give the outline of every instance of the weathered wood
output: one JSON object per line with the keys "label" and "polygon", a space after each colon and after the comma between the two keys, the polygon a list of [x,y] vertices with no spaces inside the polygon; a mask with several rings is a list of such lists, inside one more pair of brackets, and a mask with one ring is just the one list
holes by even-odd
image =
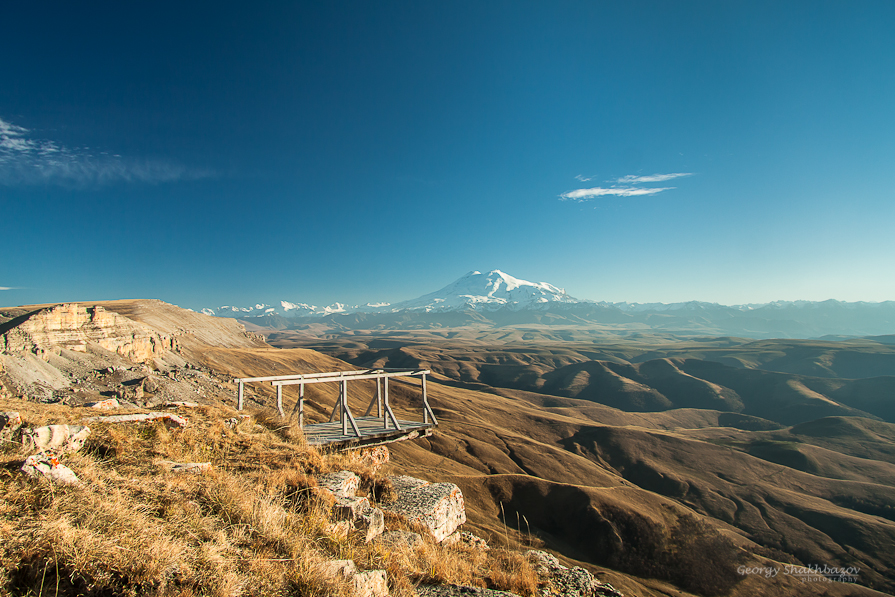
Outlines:
{"label": "weathered wood", "polygon": [[381,379],[424,375],[432,372],[429,370],[419,370],[387,371],[376,373],[370,373],[369,370],[358,372],[343,372],[343,374],[330,376],[325,378],[321,377],[307,378],[303,376],[297,376],[293,378],[270,381],[272,385],[294,385],[303,383],[307,384],[318,383],[324,383],[346,379],[350,381],[372,379]]}
{"label": "weathered wood", "polygon": [[425,425],[418,422],[403,420],[399,421],[400,429],[383,429],[379,417],[356,417],[356,422],[360,436],[350,433],[346,435],[342,434],[341,424],[337,422],[305,425],[304,431],[307,442],[311,445],[338,448],[349,448],[382,444],[428,436],[433,432],[433,424]]}
{"label": "weathered wood", "polygon": [[[245,378],[234,379],[239,388],[238,405],[241,410],[244,400],[244,383],[268,381],[276,387],[276,405],[281,417],[285,416],[283,406],[283,385],[299,385],[299,397],[292,413],[297,411],[299,427],[304,430],[309,442],[316,445],[357,446],[392,442],[431,434],[431,428],[438,424],[428,400],[426,378],[430,371],[426,369],[395,369],[378,368],[373,369]],[[423,408],[423,423],[398,419],[389,402],[389,381],[393,380],[416,385],[410,380],[401,378],[420,376]],[[304,414],[305,384],[339,382],[338,397],[326,423],[305,425]],[[363,416],[355,418],[349,406],[348,381],[376,379],[376,393],[371,399]],[[374,401],[377,408],[377,417],[369,417]]]}
{"label": "weathered wood", "polygon": [[238,389],[237,410],[240,411],[243,409],[244,395],[244,383],[240,380],[238,383]]}
{"label": "weathered wood", "polygon": [[298,416],[299,428],[303,428],[304,424],[304,384],[299,385],[299,397],[298,408],[299,406]]}

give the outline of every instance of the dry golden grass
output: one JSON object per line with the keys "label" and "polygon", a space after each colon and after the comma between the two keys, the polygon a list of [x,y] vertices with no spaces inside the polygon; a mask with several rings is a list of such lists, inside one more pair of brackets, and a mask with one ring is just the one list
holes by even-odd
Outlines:
{"label": "dry golden grass", "polygon": [[[224,421],[238,414],[225,408],[205,406],[188,411],[189,427],[170,429],[160,422],[141,425],[93,424],[90,439],[81,452],[61,458],[84,482],[81,487],[60,487],[42,479],[31,479],[18,470],[27,454],[18,445],[6,444],[0,453],[0,594],[23,595],[350,595],[351,587],[342,580],[325,577],[319,564],[332,559],[353,559],[361,569],[387,569],[392,596],[412,596],[414,584],[452,582],[507,590],[533,596],[538,580],[522,554],[441,546],[428,541],[415,549],[366,543],[354,532],[346,538],[333,534],[330,517],[331,502],[312,491],[319,473],[348,469],[362,476],[362,491],[384,499],[391,487],[359,453],[324,454],[307,446],[297,428],[274,417],[257,413],[230,427]],[[88,411],[10,400],[0,404],[0,410],[19,410],[28,425],[78,422]],[[164,461],[213,463],[210,472],[197,475],[172,473],[163,465]],[[389,516],[388,528],[408,528],[403,522]]]}

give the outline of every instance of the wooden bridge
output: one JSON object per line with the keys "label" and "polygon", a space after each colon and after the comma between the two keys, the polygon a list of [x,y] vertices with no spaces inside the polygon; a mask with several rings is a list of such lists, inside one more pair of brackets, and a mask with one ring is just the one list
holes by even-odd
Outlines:
{"label": "wooden bridge", "polygon": [[[298,412],[298,422],[309,444],[345,448],[377,445],[431,435],[438,422],[428,402],[426,390],[426,377],[431,371],[420,369],[380,369],[241,378],[233,380],[238,384],[237,408],[242,411],[244,399],[244,384],[255,382],[269,382],[276,388],[277,408],[281,417],[285,415],[283,408],[283,386],[299,385]],[[398,420],[389,403],[389,379],[420,376],[421,382],[422,421]],[[304,397],[306,384],[339,383],[339,395],[328,422],[304,425]],[[348,406],[348,381],[376,379],[376,391],[363,416],[355,417]],[[370,415],[375,404],[376,416]]]}

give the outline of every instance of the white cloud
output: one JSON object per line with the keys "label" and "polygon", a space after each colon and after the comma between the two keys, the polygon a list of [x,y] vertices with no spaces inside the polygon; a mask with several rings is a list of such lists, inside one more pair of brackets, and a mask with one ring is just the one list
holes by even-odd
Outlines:
{"label": "white cloud", "polygon": [[53,141],[33,138],[29,130],[0,119],[0,185],[40,184],[45,183],[81,185],[100,184],[122,181],[129,182],[157,183],[205,178],[213,175],[212,171],[189,168],[161,160],[147,160],[127,159],[104,152],[93,152],[88,148],[67,148]]}
{"label": "white cloud", "polygon": [[635,184],[642,183],[663,182],[677,178],[691,176],[693,173],[672,173],[668,174],[658,174],[642,176],[628,175],[610,182],[622,184]]}
{"label": "white cloud", "polygon": [[614,188],[605,188],[597,187],[589,189],[579,189],[567,192],[560,195],[560,200],[571,200],[584,201],[598,197],[605,196],[614,196],[625,197],[653,195],[676,187],[654,188],[620,187]]}
{"label": "white cloud", "polygon": [[4,291],[16,289],[13,287],[0,287],[0,291]]}
{"label": "white cloud", "polygon": [[587,182],[593,179],[595,177],[586,177],[580,174],[575,176],[575,180],[576,179],[582,182]]}

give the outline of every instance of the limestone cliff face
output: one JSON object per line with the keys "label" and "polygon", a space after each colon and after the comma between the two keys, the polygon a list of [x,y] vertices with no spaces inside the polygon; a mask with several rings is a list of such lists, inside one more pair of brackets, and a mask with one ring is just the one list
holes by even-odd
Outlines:
{"label": "limestone cliff face", "polygon": [[87,306],[75,304],[63,304],[38,310],[28,315],[25,320],[0,336],[0,352],[9,354],[25,351],[39,354],[59,348],[85,352],[89,343],[95,344],[107,350],[115,352],[135,362],[145,362],[162,354],[167,351],[176,349],[176,341],[173,337],[159,333],[144,325],[98,306]]}

